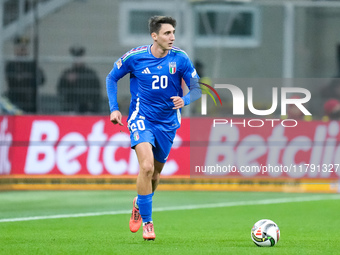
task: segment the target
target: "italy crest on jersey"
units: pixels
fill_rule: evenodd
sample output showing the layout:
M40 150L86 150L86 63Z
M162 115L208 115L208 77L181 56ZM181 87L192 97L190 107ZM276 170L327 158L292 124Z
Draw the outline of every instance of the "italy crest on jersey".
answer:
M176 72L176 62L170 62L169 65L169 70L170 74L175 74Z

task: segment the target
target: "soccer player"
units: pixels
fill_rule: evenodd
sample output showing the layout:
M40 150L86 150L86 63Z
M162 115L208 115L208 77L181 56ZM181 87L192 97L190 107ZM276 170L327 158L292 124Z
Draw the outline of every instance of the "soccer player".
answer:
M131 147L136 152L140 169L137 179L137 190L138 196L134 198L132 214L130 220L130 228L131 232L137 232L143 221L143 239L148 240L154 240L155 236L152 218L152 198L159 182L160 174L167 159L177 130L180 126L181 116L181 108L200 97L201 91L198 85L198 76L194 67L187 54L181 49L174 47L176 20L171 17L161 16L155 16L149 19L149 29L154 44L134 48L125 54L115 62L113 68L106 78L107 90L110 108L110 121L123 127L122 118L117 101L117 81L127 74L130 73L130 87L131 99L128 120L131 142ZM183 78L190 90L184 97L181 84Z

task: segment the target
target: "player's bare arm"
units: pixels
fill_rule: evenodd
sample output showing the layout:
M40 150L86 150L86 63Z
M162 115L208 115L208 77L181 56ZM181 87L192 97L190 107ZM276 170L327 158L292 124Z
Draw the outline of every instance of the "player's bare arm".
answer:
M184 105L184 101L181 97L177 96L172 96L174 97L169 98L173 100L174 106L172 109L179 109L183 107L184 107L185 103Z
M114 124L120 124L118 125L123 126L123 124L121 120L122 120L122 115L120 111L116 110L117 111L113 111L110 115L110 121Z

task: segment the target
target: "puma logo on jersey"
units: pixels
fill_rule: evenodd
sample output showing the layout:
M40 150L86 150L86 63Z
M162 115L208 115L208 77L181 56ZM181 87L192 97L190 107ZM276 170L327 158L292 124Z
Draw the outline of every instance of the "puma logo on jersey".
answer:
M144 74L151 74L151 73L148 67L146 68L141 72Z

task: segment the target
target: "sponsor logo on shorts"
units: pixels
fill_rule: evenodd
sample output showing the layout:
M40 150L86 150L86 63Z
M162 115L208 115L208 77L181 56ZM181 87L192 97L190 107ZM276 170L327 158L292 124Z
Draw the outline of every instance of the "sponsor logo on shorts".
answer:
M133 137L135 141L138 141L139 139L139 134L137 130L135 133L134 131Z

